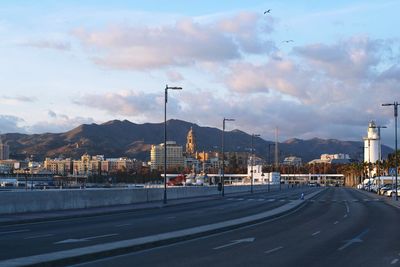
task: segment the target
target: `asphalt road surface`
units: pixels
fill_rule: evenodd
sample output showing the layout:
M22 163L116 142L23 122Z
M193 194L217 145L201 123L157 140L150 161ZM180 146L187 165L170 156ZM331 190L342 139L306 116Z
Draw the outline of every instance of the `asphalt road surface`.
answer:
M139 252L103 259L76 266L188 266L192 267L201 266L322 266L395 266L400 264L400 211L396 208L388 205L381 200L363 194L354 189L338 188L329 188L315 198L309 201L306 206L292 213L269 221L227 232ZM244 200L240 203L252 203ZM249 207L243 206L244 210Z
M141 237L195 227L242 217L273 209L300 197L301 192L312 192L320 189L303 187L272 192L257 193L238 196L227 196L223 198L212 198L208 200L154 209L142 210L90 217L66 219L18 225L0 226L0 260L11 259L60 251L117 241Z

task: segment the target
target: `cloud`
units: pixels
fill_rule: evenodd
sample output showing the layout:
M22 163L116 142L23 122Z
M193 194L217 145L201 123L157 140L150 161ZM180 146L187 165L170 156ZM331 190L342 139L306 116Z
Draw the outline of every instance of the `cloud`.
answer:
M24 120L21 118L15 116L9 115L0 115L0 127L1 131L0 134L9 133L25 133L26 131L24 127L19 126L20 123L24 123Z
M4 96L0 97L10 103L25 102L33 102L37 101L37 98L33 96L9 96L4 95Z
M242 54L262 54L274 50L274 44L265 39L265 35L272 31L272 22L270 27L262 26L265 22L258 14L242 12L235 16L206 23L202 23L190 18L182 19L171 25L164 25L156 27L119 25L110 27L99 31L89 31L82 28L74 30L73 35L92 53L91 57L96 64L118 69L124 69L141 70L161 68L167 66L185 66L203 62L223 62L242 58ZM260 34L261 29L264 33Z
M88 124L96 122L91 118L76 116L78 117L71 117L67 115L63 114L59 114L53 111L49 110L48 113L49 119L37 122L32 125L26 127L30 133L46 133L50 132L55 133L65 132L70 130L82 124Z
M174 71L170 70L166 72L168 79L172 82L178 82L184 80L184 78L181 73Z
M23 43L22 44L22 45L36 48L43 49L52 49L62 51L67 51L71 50L71 46L69 42L61 41L60 41L40 40L38 41L30 41Z
M117 93L97 94L89 94L85 95L80 99L75 101L75 104L82 105L97 109L103 110L112 115L123 115L132 117L139 121L154 120L158 121L163 117L164 107L164 94L163 92L159 94L130 91L122 91ZM168 113L174 112L179 108L174 98L169 95L168 100Z

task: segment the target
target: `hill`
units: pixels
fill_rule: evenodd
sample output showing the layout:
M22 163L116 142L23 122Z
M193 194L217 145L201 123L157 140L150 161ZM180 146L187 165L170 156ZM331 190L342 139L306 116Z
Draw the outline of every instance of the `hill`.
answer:
M64 133L50 133L29 135L16 133L2 134L2 140L8 144L13 158L22 159L29 155L34 155L36 160L41 160L45 157L56 157L60 156L78 158L86 152L92 155L101 154L108 158L125 156L145 160L149 160L149 151L152 144L162 143L164 139L164 123L154 123L136 124L126 120L114 120L101 124L84 124ZM363 143L361 142L314 138L309 140L291 139L279 144L280 158L291 155L300 157L306 162L319 157L324 153L347 153L353 158L360 158L362 151ZM196 136L198 151L220 150L222 132L219 128L203 127L189 122L178 120L169 120L167 124L168 130L168 140L173 140L181 145L185 145L187 133L192 126ZM239 130L225 132L225 151L250 151L251 141L251 135ZM254 138L254 147L257 155L269 160L269 155L273 155L273 146L269 152L269 146L272 142L258 138ZM383 146L383 156L393 151L390 147Z

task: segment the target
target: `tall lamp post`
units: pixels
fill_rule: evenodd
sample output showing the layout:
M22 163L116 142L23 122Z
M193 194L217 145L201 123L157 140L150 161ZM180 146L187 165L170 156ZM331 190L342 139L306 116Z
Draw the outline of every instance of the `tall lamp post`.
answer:
M167 106L168 94L168 90L182 90L182 87L171 87L167 85L166 85L165 89L164 118L164 192L163 203L166 204L167 202L167 179L166 175L167 163L167 143L166 145L167 139L167 127L166 120Z
M251 139L251 162L250 160L251 168L251 193L253 193L253 182L254 184L253 179L254 181L253 177L253 173L254 157L254 137L258 137L261 135L257 134L252 134Z
M224 161L224 141L225 123L227 121L235 121L234 119L224 118L223 119L223 124L222 141L221 151L222 153L222 177L221 181L222 189L221 187L222 195L224 198L224 170L225 166Z
M376 126L374 127L378 129L379 142L378 155L378 177L379 181L378 179L379 186L381 186L380 169L380 164L382 155L381 154L381 129L383 128L387 128L387 126Z
M398 200L398 194L397 190L398 182L398 172L397 153L397 125L398 109L399 103L396 101L393 103L382 104L382 106L394 106L394 110L395 126L395 198L397 202Z

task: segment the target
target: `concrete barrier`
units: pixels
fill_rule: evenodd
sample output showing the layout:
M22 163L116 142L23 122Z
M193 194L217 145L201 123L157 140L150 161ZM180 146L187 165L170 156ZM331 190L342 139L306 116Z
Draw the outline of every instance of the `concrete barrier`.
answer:
M87 189L81 190L77 189L73 190L49 190L2 192L0 194L0 214L10 214L32 212L48 211L99 207L128 204L141 203L159 201L163 200L163 188L141 188L125 189L110 188L106 189ZM179 199L193 197L219 195L222 193L217 190L217 186L190 186L186 187L169 187L167 190L168 199ZM250 192L250 186L243 185L237 186L225 186L225 194ZM267 191L269 185L254 185L253 192ZM279 190L279 185L270 185L270 191L274 191Z

